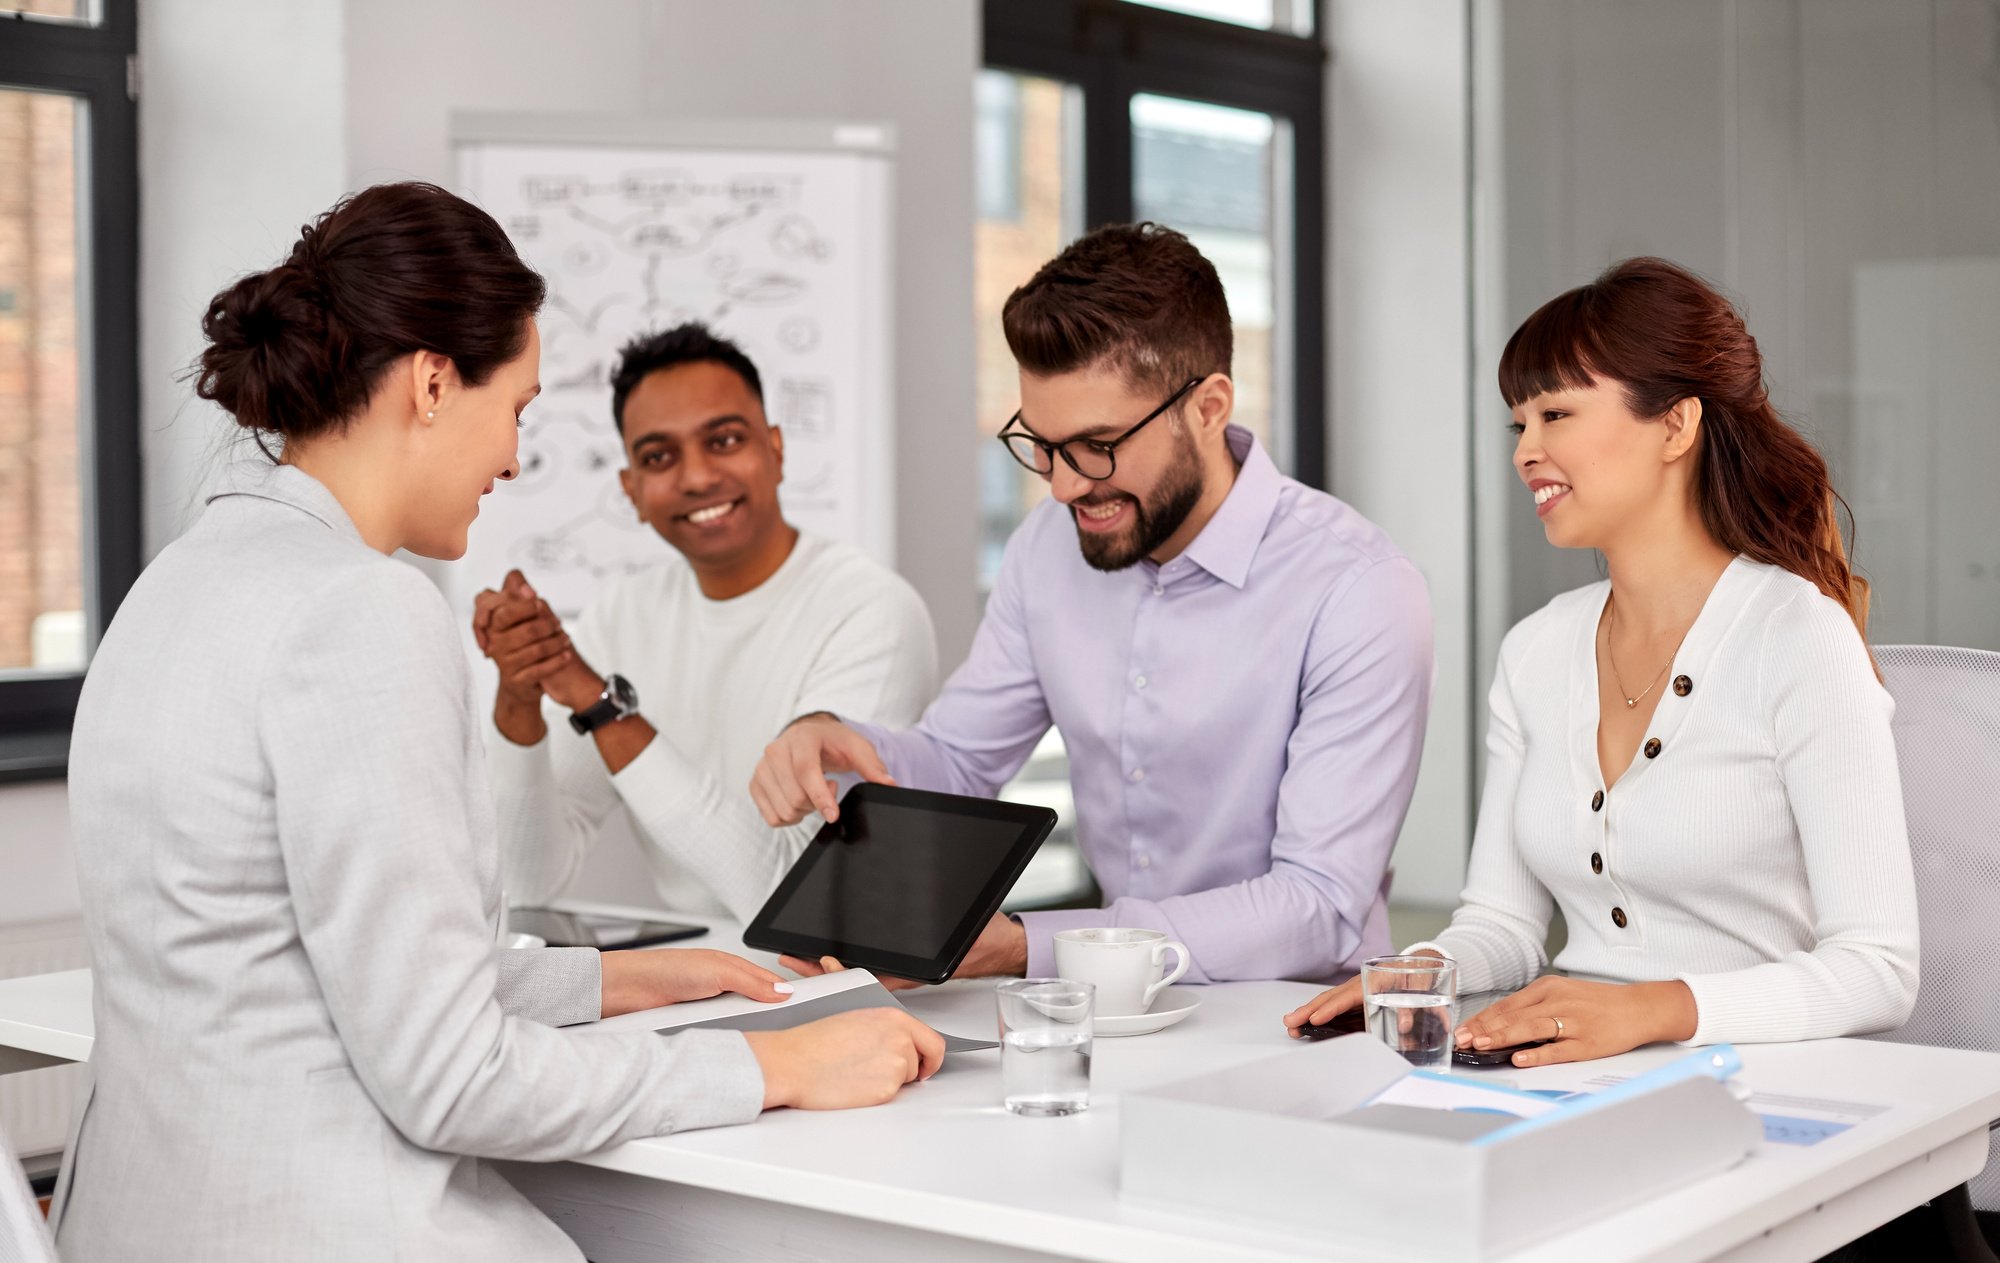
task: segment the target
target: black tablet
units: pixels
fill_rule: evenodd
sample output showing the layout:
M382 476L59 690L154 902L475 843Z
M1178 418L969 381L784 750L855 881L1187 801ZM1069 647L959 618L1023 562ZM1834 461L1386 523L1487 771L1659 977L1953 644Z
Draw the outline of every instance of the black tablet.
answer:
M829 955L850 966L924 982L942 982L953 973L1058 819L1048 808L861 782L843 796L837 821L823 826L743 934L750 947L812 960Z

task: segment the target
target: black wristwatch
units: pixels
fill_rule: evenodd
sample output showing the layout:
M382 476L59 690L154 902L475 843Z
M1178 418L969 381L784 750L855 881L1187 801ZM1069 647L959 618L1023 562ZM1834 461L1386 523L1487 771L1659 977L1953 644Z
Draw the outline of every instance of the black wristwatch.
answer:
M578 734L587 734L600 727L636 713L639 708L636 691L630 683L620 675L612 674L607 679L606 686L598 701L592 705L569 716L569 724Z

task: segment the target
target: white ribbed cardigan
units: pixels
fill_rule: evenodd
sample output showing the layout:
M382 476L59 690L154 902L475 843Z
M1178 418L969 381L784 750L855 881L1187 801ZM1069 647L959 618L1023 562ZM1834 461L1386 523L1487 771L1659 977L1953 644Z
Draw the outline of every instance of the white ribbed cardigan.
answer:
M1907 1019L1918 988L1918 913L1887 694L1847 613L1807 581L1782 569L1737 557L1719 579L1668 671L1646 738L1658 740L1657 755L1639 754L1613 786L1605 788L1596 751L1598 696L1595 641L1608 581L1563 594L1511 630L1503 644L1490 699L1489 762L1466 888L1450 926L1432 944L1460 962L1460 991L1519 988L1545 967L1544 943L1554 905L1563 909L1569 938L1554 965L1572 975L1626 982L1678 979L1690 986L1700 1015L1692 1043L1775 1041L1841 1036L1893 1028Z

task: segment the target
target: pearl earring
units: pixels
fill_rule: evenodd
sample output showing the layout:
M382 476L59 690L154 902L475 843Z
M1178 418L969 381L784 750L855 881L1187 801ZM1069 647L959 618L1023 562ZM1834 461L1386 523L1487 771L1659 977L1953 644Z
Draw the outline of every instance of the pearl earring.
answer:
M434 419L436 415L435 410L431 410L426 413L427 418Z

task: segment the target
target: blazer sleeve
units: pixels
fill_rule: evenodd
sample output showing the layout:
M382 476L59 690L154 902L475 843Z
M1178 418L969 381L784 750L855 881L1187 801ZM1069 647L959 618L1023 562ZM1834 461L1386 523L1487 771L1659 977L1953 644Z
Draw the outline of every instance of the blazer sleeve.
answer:
M394 1127L416 1145L444 1152L543 1161L574 1157L633 1137L749 1120L761 1110L761 1071L740 1033L694 1031L675 1037L563 1031L505 1012L497 997L500 971L477 871L493 864L493 838L472 835L469 795L480 788L467 667L444 600L417 570L390 562L336 575L289 611L258 695L257 732L274 780L278 836L299 933L332 1022L361 1084Z

